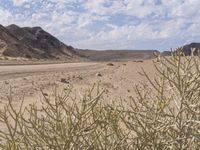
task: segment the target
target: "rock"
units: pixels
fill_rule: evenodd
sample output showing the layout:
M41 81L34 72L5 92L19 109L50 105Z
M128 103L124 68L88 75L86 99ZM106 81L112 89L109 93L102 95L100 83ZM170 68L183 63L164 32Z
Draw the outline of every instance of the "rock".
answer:
M108 63L107 66L114 66L114 64L112 63Z
M144 61L142 60L134 60L134 62L140 62L140 63Z
M69 83L65 78L61 78L61 82L64 83L69 84Z
M26 76L25 78L24 76L23 80L27 80Z
M8 84L9 84L9 81L6 81L3 83Z
M80 80L83 80L83 78L79 75L77 78Z
M43 93L43 96L47 97L49 95L47 93Z
M97 74L96 72L96 76L101 77L102 77L102 75L99 71Z

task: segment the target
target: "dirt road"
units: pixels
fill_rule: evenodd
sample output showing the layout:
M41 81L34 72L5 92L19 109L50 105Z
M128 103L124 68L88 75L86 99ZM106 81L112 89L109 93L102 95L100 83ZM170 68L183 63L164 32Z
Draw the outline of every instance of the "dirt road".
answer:
M0 80L5 78L11 75L22 74L27 73L31 73L44 72L49 71L47 72L54 71L64 70L71 69L69 70L75 69L79 70L81 68L83 69L87 67L98 66L98 64L96 63L65 63L61 64L52 64L34 65L18 65L0 66Z
M97 68L101 66L100 64L96 63L63 63L61 64L48 64L30 65L10 65L0 66L0 80L10 79L13 78L20 77L24 77L37 74L40 73L40 74L43 73L57 72L66 71L75 71L84 70L88 68Z

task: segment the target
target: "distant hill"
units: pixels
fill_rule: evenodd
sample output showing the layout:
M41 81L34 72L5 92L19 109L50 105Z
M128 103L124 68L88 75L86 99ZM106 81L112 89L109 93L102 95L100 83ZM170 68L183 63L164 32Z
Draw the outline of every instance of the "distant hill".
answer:
M105 50L101 51L93 50L88 50L76 49L71 46L65 44L60 41L55 37L49 33L45 31L40 27L20 27L13 24L6 27L0 25L0 56L21 57L29 58L46 59L54 59L81 60L86 59L92 61L115 61L127 59L133 59L131 60L142 59L150 59L155 57L153 53L160 53L156 50Z
M76 51L81 55L89 59L89 60L96 61L115 61L127 59L127 60L130 59L136 60L137 59L150 59L155 57L154 53L159 53L159 51L155 50L104 50L100 51L94 50L83 50L77 49Z
M50 34L45 31L40 27L34 27L32 28L28 27L24 27L22 28L16 25L10 25L6 27L0 25L0 55L14 57L38 58L40 59L57 58L65 58L69 59L80 58L79 54L75 51L73 47L71 46L66 45Z
M191 53L191 49L194 48L195 50L194 55L198 55L198 51L200 50L200 43L190 43L190 44L183 46L183 51L185 55L190 55Z
M159 54L162 56L170 56L171 55L171 51L164 51Z
M187 55L191 55L191 50L194 49L194 55L198 55L200 51L200 43L192 43L185 45L181 47L178 48L182 48L182 52L187 56ZM172 55L170 54L177 51L176 50L175 48L172 52L170 51L165 51L161 53L161 56L168 56Z

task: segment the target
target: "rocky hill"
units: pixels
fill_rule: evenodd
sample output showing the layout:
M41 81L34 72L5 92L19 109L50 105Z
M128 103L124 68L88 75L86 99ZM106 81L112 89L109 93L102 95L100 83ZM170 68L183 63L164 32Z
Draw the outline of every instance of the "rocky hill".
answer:
M195 49L194 54L194 55L198 55L198 51L200 50L200 43L193 43L183 46L183 51L185 55L190 55L191 53L191 49L194 48Z
M181 49L184 54L184 55L189 56L187 55L191 55L191 50L194 49L194 55L199 55L200 49L200 43L192 43L185 45L178 48L182 48ZM176 48L175 50L174 48L172 52L170 51L165 51L161 53L161 56L170 56L171 54L171 53L176 52Z
M62 58L69 59L73 59L78 58L81 56L74 50L75 49L71 46L66 45L53 36L42 29L42 28L38 27L34 27L32 28L28 27L24 27L22 28L16 25L10 25L6 27L0 25L0 55L4 56L17 57L35 58L42 59L50 59L48 58L55 59Z

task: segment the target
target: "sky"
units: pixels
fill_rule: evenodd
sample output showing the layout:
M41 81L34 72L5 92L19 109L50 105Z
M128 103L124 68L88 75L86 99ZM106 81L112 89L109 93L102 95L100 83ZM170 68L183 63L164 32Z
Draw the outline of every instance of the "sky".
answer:
M0 24L6 26L10 24L16 24L23 27L26 26L41 26L43 29L52 34L68 45L72 45L73 47L85 49L96 49L100 50L105 49L141 49L166 50L170 50L170 48L175 48L191 42L200 42L200 0L0 0Z

